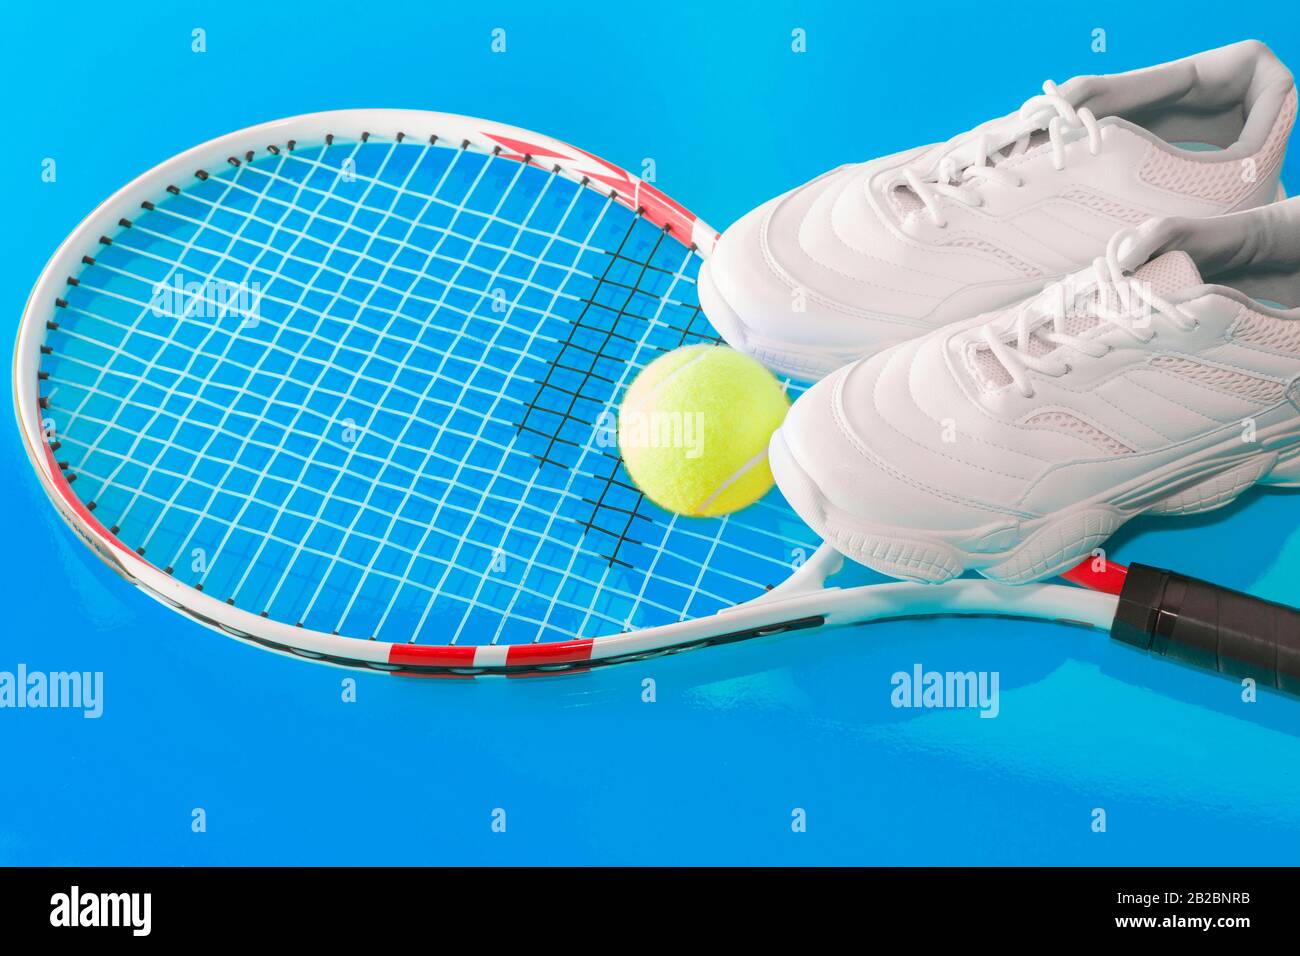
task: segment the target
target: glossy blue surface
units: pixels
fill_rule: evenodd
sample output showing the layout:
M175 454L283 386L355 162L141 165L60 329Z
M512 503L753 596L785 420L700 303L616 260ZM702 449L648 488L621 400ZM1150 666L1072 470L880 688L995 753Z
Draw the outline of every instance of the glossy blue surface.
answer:
M104 716L86 721L77 711L0 709L0 863L1288 863L1300 856L1300 703L1268 694L1246 705L1235 683L1147 659L1084 629L1005 621L912 621L756 642L544 681L407 681L338 671L272 656L203 630L123 584L81 545L47 506L11 425L0 438L9 510L0 669L103 671ZM398 106L482 115L560 137L640 173L652 159L658 186L720 228L758 202L836 164L943 138L1018 105L1049 78L1138 67L1253 35L1300 64L1300 36L1289 4L1184 4L1175 18L1159 7L1008 3L977 17L966 6L692 5L593 10L495 2L457 11L376 2L242 10L223 4L166 3L128 15L96 3L11 9L0 42L8 111L0 171L12 204L3 230L0 287L14 329L27 293L52 249L102 197L159 161L212 136L275 117L348 106ZM1281 600L1300 601L1300 497L1270 491L1201 518L1138 522L1111 542L1117 558L1165 565ZM1002 687L996 720L965 710L914 711L892 707L890 674L925 669L998 671ZM1089 51L1095 27L1107 29L1109 53ZM791 53L791 29L807 30L807 53ZM191 53L192 29L205 29L207 53ZM46 158L57 161L57 181L41 181ZM1106 832L1092 832L1094 809L1105 809ZM505 53L491 52L495 28L505 30ZM1289 158L1283 179L1300 182L1300 166ZM206 832L192 832L194 809L205 811ZM356 679L356 702L343 702L346 679ZM802 809L807 832L790 826Z

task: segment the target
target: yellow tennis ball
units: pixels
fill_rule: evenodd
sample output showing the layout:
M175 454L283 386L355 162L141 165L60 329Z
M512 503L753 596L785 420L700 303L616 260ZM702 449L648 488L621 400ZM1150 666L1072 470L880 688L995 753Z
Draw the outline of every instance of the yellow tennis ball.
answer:
M789 409L789 400L777 379L757 361L725 346L697 345L684 347L661 356L643 369L626 391L619 413L619 446L627 470L642 493L665 510L692 516L717 516L741 509L759 499L774 483L767 457L768 442Z

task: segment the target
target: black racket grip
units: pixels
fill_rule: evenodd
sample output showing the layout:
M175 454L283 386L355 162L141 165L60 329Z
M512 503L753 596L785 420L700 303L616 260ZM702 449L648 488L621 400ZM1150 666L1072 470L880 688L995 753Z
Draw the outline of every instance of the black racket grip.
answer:
M1251 677L1259 683L1300 696L1300 610L1161 569L1135 564L1129 567L1110 634L1112 638L1171 659L1240 678Z

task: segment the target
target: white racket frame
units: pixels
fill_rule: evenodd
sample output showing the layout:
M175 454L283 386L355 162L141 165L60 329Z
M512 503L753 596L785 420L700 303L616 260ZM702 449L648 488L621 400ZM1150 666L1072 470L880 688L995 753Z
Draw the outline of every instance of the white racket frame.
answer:
M271 620L206 595L155 567L109 532L74 494L46 440L37 375L41 349L67 280L103 236L114 237L146 200L157 200L169 186L237 157L288 144L317 145L329 134L338 142L357 142L363 133L390 141L400 136L424 143L432 135L476 151L520 157L579 182L589 180L708 256L718 233L651 186L614 165L560 141L516 127L459 115L412 110L365 109L322 112L265 123L214 139L178 155L136 178L96 208L68 237L51 257L27 301L17 339L13 371L15 410L24 445L42 486L66 523L115 571L158 601L236 639L279 653L335 665L420 675L532 674L575 670L699 646L788 631L897 617L937 615L993 615L1068 621L1108 630L1118 602L1114 596L1071 586L1044 584L1014 587L983 580L959 580L936 586L901 582L842 589L824 585L843 559L825 544L783 584L759 598L706 617L607 636L528 645L444 646L393 643L334 635Z

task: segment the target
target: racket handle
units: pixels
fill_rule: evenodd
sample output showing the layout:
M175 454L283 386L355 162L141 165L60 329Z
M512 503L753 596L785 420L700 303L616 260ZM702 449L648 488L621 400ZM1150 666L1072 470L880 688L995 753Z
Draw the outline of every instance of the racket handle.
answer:
M1110 634L1112 638L1171 659L1237 677L1252 677L1260 683L1293 694L1300 694L1300 610L1161 569L1135 564L1129 567Z

